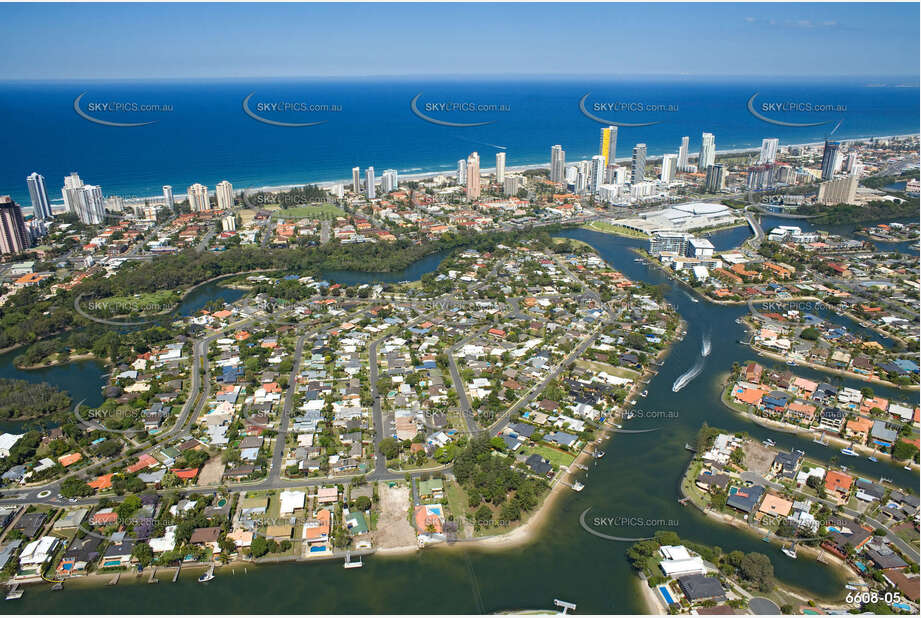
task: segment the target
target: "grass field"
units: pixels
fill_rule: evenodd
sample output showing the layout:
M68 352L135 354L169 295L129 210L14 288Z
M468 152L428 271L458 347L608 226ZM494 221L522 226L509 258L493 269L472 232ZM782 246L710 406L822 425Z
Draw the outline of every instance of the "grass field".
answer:
M117 315L136 313L144 314L157 313L171 309L179 302L180 295L174 291L159 291L133 296L123 296L111 297L89 301L80 301L85 305L84 309L92 315L92 309L110 310Z
M631 238L645 239L649 237L647 234L641 233L622 226L610 224L604 221L595 220L583 226L586 229L599 232L608 233Z
M314 204L312 205L300 206L291 208L274 210L272 216L276 218L288 219L299 218L324 219L332 219L346 215L344 210L332 204Z
M605 372L620 378L631 379L635 379L640 376L639 372L623 367L618 367L605 363L580 359L575 362L576 366L598 372Z
M538 445L524 447L517 453L523 455L528 456L535 453L547 460L553 465L563 467L569 466L575 459L574 455L542 444Z

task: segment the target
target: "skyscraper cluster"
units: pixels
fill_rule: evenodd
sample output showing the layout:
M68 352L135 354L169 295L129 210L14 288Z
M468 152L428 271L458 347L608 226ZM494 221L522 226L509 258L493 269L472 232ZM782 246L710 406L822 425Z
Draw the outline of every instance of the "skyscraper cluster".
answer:
M553 145L551 151L551 157L550 180L557 183L563 182L565 175L565 152L561 145Z
M480 160L477 152L473 152L468 158L466 164L466 195L469 200L479 199L481 190L480 185Z
M27 177L27 184L30 197L35 218L41 220L46 221L52 219L52 213L45 185L44 177L36 172L34 172Z
M31 242L20 207L12 199L9 195L0 196L0 254L18 254L29 248Z
M88 225L99 225L103 223L105 218L105 208L103 195L100 187L96 185L85 185L77 173L73 172L65 178L62 193L66 211L76 215L81 223Z
M197 212L211 210L210 200L208 194L208 188L200 183L196 183L188 187L187 192L187 197L191 212Z

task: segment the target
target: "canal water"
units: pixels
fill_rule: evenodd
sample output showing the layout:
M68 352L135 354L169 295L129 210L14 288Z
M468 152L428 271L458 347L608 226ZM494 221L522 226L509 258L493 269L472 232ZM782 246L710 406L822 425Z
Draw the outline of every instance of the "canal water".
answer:
M205 585L196 583L192 573L175 584L164 581L155 587L123 579L116 589L68 583L62 592L48 592L46 586L31 587L20 601L6 605L7 611L25 613L134 613L155 608L161 613L483 613L522 609L551 609L554 597L576 603L580 613L638 613L644 611L638 580L625 554L630 544L602 539L583 530L579 516L589 509L586 519L590 526L596 517L619 518L620 525L593 528L607 535L636 538L650 535L657 530L672 530L684 538L732 550L764 552L773 562L776 576L784 584L805 589L804 594L815 599L841 599L845 582L839 573L804 556L792 561L756 535L716 523L692 508L679 505L679 482L692 455L684 449L704 422L732 431L746 431L756 439L773 438L781 448L800 448L810 456L827 461L839 452L794 436L764 429L727 409L720 400L721 385L732 364L756 358L749 348L737 343L746 333L734 320L748 312L746 306L720 306L699 301L652 266L637 261L630 250L646 243L580 229L558 234L590 243L605 260L631 278L669 286L666 296L688 323L688 334L673 349L636 408L661 417L631 420L631 428L656 428L656 432L614 435L583 479L586 486L582 493L568 492L557 501L533 541L522 547L501 551L467 545L429 549L411 556L367 556L363 569L344 569L339 561L254 567L218 570L216 579ZM916 476L895 466L849 457L850 469L870 479L884 476L909 487L918 484ZM671 389L677 379L698 363L703 363L701 372L677 393ZM903 400L914 395L874 386L879 395ZM799 366L796 372L816 380L829 377ZM711 353L702 357L703 338L711 340ZM860 386L850 380L837 380L844 385Z

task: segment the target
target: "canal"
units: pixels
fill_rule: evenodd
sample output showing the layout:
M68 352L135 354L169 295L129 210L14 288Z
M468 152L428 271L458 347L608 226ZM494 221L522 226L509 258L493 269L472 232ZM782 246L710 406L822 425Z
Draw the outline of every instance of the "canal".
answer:
M838 572L803 556L793 561L755 535L716 523L693 508L678 505L680 480L691 457L683 445L693 441L703 422L732 431L746 431L758 440L770 437L782 448L800 448L815 459L829 460L838 450L760 427L726 408L720 400L721 385L732 364L756 358L751 349L737 342L745 337L744 327L734 321L748 311L746 306L721 306L699 301L652 266L636 261L632 248L646 246L644 242L578 229L558 234L589 243L613 266L631 278L668 286L667 298L688 323L688 334L674 347L636 407L651 412L672 413L662 420L635 419L631 428L656 428L656 432L614 435L605 447L606 455L587 472L584 492L564 494L553 506L541 529L528 545L500 551L467 545L429 549L409 556L368 556L362 569L344 570L340 561L255 567L218 569L216 579L206 585L196 583L192 573L175 584L164 581L156 587L124 580L114 589L69 582L62 592L48 592L45 586L31 588L19 602L6 606L9 611L24 613L135 613L155 608L160 613L487 613L520 609L551 609L554 597L577 603L579 613L643 613L638 580L625 555L630 543L608 541L589 534L579 525L580 514L590 508L589 518L609 517L646 525L623 525L598 530L611 536L644 537L660 529L671 530L689 540L745 552L763 552L772 560L777 579L815 599L841 599L845 582ZM895 466L854 458L852 470L873 480L885 476L908 486L916 486L918 477ZM699 362L703 369L678 392L671 390L677 379ZM873 385L876 393L902 401L916 396ZM815 379L829 378L807 368L796 367L796 373ZM711 340L710 355L702 356L702 340ZM719 234L739 234L735 229L713 234L722 246ZM860 386L850 380L837 380L846 385ZM426 272L437 267L433 260Z

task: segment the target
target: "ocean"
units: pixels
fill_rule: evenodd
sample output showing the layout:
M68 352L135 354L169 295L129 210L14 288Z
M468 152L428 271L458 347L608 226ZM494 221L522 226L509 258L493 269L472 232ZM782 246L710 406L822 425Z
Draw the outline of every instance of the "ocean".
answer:
M34 170L45 176L49 197L58 204L64 176L76 170L85 183L101 185L104 194L129 198L159 195L163 184L171 184L178 195L195 181L213 187L227 178L236 189L350 179L352 166L374 166L378 176L388 167L405 174L456 170L456 161L478 150L483 170L494 166L494 153L506 152L508 167L547 163L552 144L562 144L569 162L597 155L601 124L583 114L579 104L584 95L588 113L616 122L658 124L619 128L617 157L629 157L635 143L646 142L650 156L677 151L681 136L690 135L690 153L698 153L702 132L714 132L717 150L759 146L763 137L779 137L782 145L820 141L831 132L843 139L919 132L918 78L873 83L869 80L778 80L743 78L717 81L686 77L638 79L585 78L465 79L400 78L206 81L0 82L0 109L5 147L0 154L0 194L10 194L22 206L30 206L25 177ZM747 102L756 92L755 110L773 119L799 123L827 122L819 127L789 127L766 123L749 112ZM122 127L97 124L76 113L73 102L82 94L78 108L92 118L115 123L154 122L143 126ZM243 101L251 94L248 105L253 114L274 122L323 124L293 127L264 123L244 113ZM479 126L448 126L425 121L410 109L415 96L420 114L448 123L490 123ZM798 108L824 106L822 111L785 111L771 106L782 101ZM159 112L141 108L160 105Z

